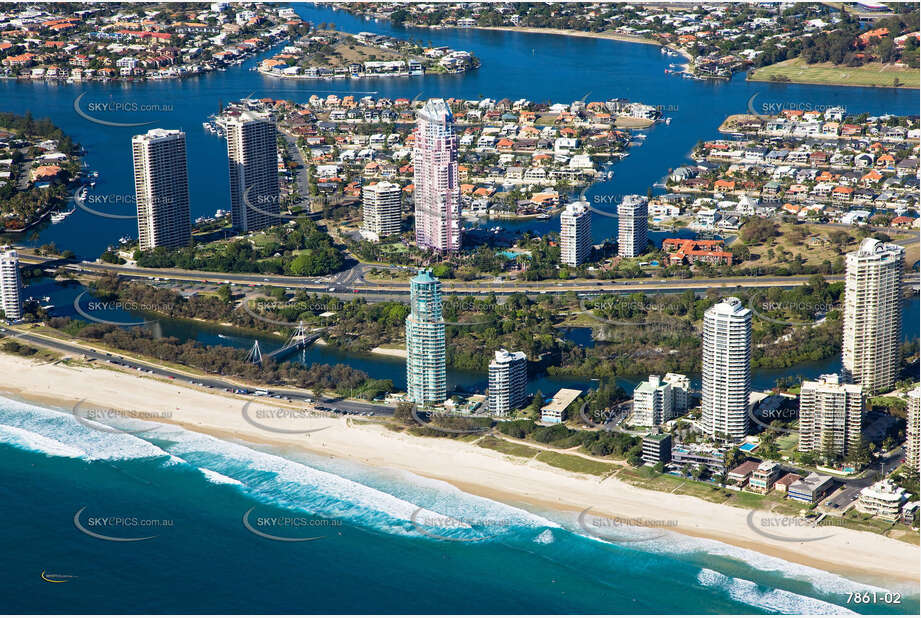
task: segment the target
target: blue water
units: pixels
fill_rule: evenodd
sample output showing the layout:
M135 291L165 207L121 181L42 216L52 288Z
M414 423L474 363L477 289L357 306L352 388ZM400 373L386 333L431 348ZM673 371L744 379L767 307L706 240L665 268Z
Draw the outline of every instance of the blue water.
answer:
M0 399L0 503L4 517L1 597L5 612L155 612L664 613L815 613L842 610L848 592L869 588L836 576L716 544L672 535L642 543L603 544L579 534L570 514L527 512L464 494L446 485L410 475L289 452L271 452L178 430L160 429L135 436L99 432L79 424L68 414ZM655 47L591 39L468 30L410 31L313 6L296 5L303 17L351 31L368 30L471 50L484 61L481 70L457 76L308 83L273 80L250 70L260 58L229 70L181 81L71 85L0 80L0 97L4 110L49 117L88 149L87 164L101 173L96 194L132 195L129 139L138 129L101 128L74 113L74 98L85 92L84 101L171 105L174 110L107 119L155 122L149 126L187 130L193 218L228 207L225 143L201 130L201 123L224 102L250 95L305 100L313 93L375 91L381 96L525 97L538 101L602 100L619 96L665 107L673 122L646 130L649 139L613 168L614 179L588 189L587 199L643 192L680 164L697 140L712 137L726 114L743 112L749 99L805 105L845 105L849 111L917 113L916 91L747 83L739 75L730 83L701 82L664 76L666 61ZM135 221L99 218L79 210L58 225L46 225L12 240L31 245L53 242L92 258L123 235L136 236ZM340 527L319 529L323 539L302 543L271 542L244 529L241 516L252 507L254 516L298 515L342 522ZM121 531L157 537L143 542L107 542L87 536L75 528L74 514L85 505L84 517L109 515L170 520L170 527ZM476 532L448 530L443 534L472 542L450 542L421 534L410 520L417 506L460 519L492 520ZM311 361L344 362L403 384L402 360L350 355L314 346L306 353ZM529 385L548 394L563 384L590 385L591 381L542 378ZM617 219L598 216L592 230L597 242L613 235ZM553 221L501 222L510 229L556 230ZM876 606L870 610L918 613L918 590L899 607ZM452 385L480 385L484 377L452 371ZM228 343L214 329L197 328L195 340ZM813 376L840 362L833 358L802 369ZM904 315L917 337L918 299ZM76 578L52 585L40 578L42 571ZM181 324L163 322L163 334L180 334ZM760 371L755 380L773 384L772 372ZM241 336L235 345L248 346L252 340Z
M842 611L849 590L869 588L834 575L714 543L671 534L652 540L633 530L640 542L604 543L580 535L570 515L530 512L459 492L449 485L400 472L366 468L339 460L263 450L165 426L136 435L99 432L78 423L72 415L0 398L0 498L4 507L4 573L0 586L5 612L119 613L123 612L292 613L685 613L821 613ZM262 518L288 516L339 524L306 530L258 523ZM92 524L95 517L154 519L165 523L159 527ZM248 522L261 531L289 538L322 537L308 542L279 542L257 536L243 527L243 515L252 509ZM476 529L436 528L416 512L420 507L425 517L446 517L473 524ZM85 529L120 538L156 537L136 543L95 539L78 530L73 519L86 506L76 519ZM50 584L41 580L41 574L70 576L66 583ZM911 614L918 606L916 591L899 609Z
M804 109L840 105L853 112L917 114L917 91L905 89L881 89L747 82L740 73L730 82L699 81L668 76L662 72L673 59L661 55L656 46L563 36L454 29L436 31L410 29L362 20L344 13L310 5L296 5L296 9L307 21L332 22L348 32L371 31L470 50L483 60L481 69L458 75L325 81L321 82L281 80L250 71L264 55L224 71L186 79L131 84L117 83L64 84L0 79L0 99L5 110L49 117L88 149L87 164L101 175L95 192L100 195L134 195L129 138L152 127L181 128L187 132L191 209L193 218L229 208L225 141L205 132L200 124L223 103L250 95L305 101L312 94L371 92L390 97L526 98L536 101L571 102L589 94L588 101L620 97L660 106L674 120L669 127L661 124L643 131L649 137L624 160L613 166L614 179L592 186L585 195L600 210L614 209L610 198L632 193L644 194L671 169L687 163L687 155L698 140L716 137L718 127L728 114L745 112L750 98L757 94L755 104L783 103ZM137 237L136 221L104 219L79 210L58 225L48 224L15 239L19 243L40 244L52 241L85 256L94 257L123 235ZM83 92L82 104L110 102L173 107L171 111L110 114L103 119L119 122L153 122L146 127L102 127L76 115L73 101ZM510 229L544 232L559 229L557 220L492 222ZM616 218L597 215L592 226L596 243L616 234ZM106 211L125 215L125 206ZM654 240L666 233L652 233Z

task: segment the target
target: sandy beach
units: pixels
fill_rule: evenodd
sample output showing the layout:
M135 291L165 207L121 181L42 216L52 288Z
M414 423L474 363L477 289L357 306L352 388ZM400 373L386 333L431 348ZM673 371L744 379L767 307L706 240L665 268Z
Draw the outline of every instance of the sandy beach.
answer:
M669 494L637 488L612 477L602 478L566 472L531 459L525 462L465 441L417 437L391 431L366 419L306 417L280 420L270 415L254 415L254 410L275 411L285 402L240 397L139 376L107 368L44 364L0 353L0 393L22 400L66 410L97 408L149 415L194 431L266 445L301 448L314 453L343 458L374 466L400 469L450 483L467 492L519 506L576 513L590 507L592 516L671 521L674 532L709 539L847 576L918 584L919 547L870 533L830 527L820 528L825 537L807 542L777 541L757 533L746 523L752 515L748 510L718 505L689 496ZM303 429L305 433L279 433L264 429L270 422L274 428Z
M661 45L659 42L646 38L634 35L621 34L608 32L592 32L571 30L555 28L523 27L491 26L473 26L469 29L517 32L560 35L588 38L598 38L654 45Z

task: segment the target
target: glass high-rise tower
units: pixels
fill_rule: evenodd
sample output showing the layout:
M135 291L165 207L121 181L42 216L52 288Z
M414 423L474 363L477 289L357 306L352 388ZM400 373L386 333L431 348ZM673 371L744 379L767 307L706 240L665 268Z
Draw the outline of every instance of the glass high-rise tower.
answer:
M443 320L440 281L431 275L431 271L422 270L410 282L411 287L410 314L406 317L407 373L407 394L409 400L420 405L443 403L447 397L446 376L446 356L445 325Z
M276 216L280 211L280 196L278 172L277 136L276 125L268 114L246 111L237 116L229 117L226 121L232 223L234 228L242 232L248 232L283 223L283 219Z
M892 387L899 375L901 360L900 352L902 287L904 249L900 246L868 238L863 240L857 250L846 255L846 269L842 353L843 374L846 381L860 384L867 394L885 392Z
M743 306L739 298L727 297L706 311L703 320L701 424L706 432L713 436L731 440L743 439L747 433L751 386L751 310Z
M185 133L178 130L153 129L144 134L132 137L132 149L140 250L147 250L159 247L175 248L191 245L191 222Z
M461 246L461 222L460 217L461 199L458 176L457 138L454 126L454 116L444 99L430 99L417 114L417 122L414 134L413 164L414 168L415 235L418 246L442 253L453 253L459 251Z

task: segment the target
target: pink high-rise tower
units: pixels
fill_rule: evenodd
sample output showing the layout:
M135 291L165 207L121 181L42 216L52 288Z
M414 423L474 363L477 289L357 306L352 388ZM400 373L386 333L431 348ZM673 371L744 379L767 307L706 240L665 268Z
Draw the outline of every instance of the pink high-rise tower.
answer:
M417 245L443 253L458 252L461 246L461 226L460 215L461 201L458 177L457 140L452 112L444 99L430 99L418 113L413 154L414 175L415 233Z

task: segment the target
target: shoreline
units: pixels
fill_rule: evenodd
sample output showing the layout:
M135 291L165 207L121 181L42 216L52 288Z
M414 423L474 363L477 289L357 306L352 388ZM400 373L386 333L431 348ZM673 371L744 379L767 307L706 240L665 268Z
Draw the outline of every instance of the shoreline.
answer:
M750 511L733 507L724 507L687 495L670 495L639 488L613 477L601 478L563 471L534 460L520 460L468 442L418 437L390 430L376 423L353 423L351 417L298 419L284 421L324 429L312 434L286 434L266 431L248 423L241 412L246 400L276 407L282 402L234 396L128 374L102 366L84 367L39 363L0 352L0 393L21 401L66 410L78 403L159 414L164 422L209 435L282 448L293 448L377 467L397 469L450 483L463 491L513 505L524 505L566 513L578 513L591 506L592 514L634 519L647 517L677 521L673 531L686 536L707 539L845 576L917 584L919 576L918 546L874 534L839 528L822 528L836 538L806 543L775 541L755 533L745 522Z
M579 31L555 28L496 26L472 26L468 28L455 27L460 31L465 29L528 33L533 34L543 34L612 40L621 42L660 46L681 55L690 63L695 59L685 49L636 35L623 34L610 32L595 32ZM685 70L689 70L689 65L686 65Z
M753 78L746 74L746 81L781 85L788 84L796 84L820 86L829 86L859 88L888 89L904 89L919 90L919 86L914 86L903 84L897 86L889 85L854 84L850 83L834 82L814 80L814 81L795 79L790 79L786 81L780 81L767 78Z

